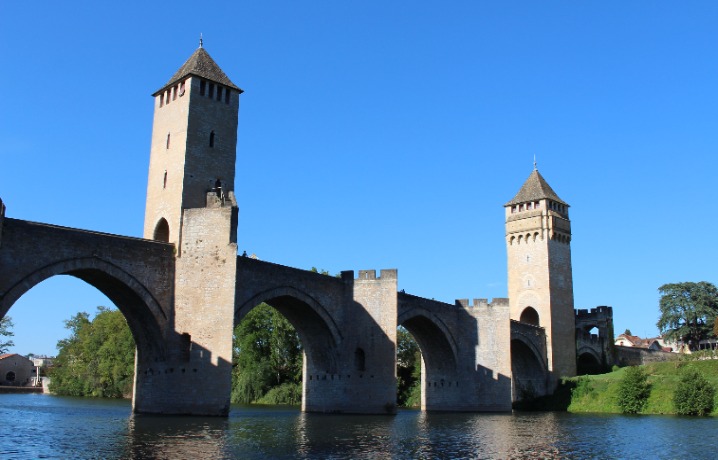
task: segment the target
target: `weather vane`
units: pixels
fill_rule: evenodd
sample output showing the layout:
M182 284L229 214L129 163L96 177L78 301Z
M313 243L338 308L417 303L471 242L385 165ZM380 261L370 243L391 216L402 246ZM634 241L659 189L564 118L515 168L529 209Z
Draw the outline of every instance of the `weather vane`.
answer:
M533 164L534 166L534 170L537 170L537 165L536 156L534 153L534 160Z
M202 33L200 33L199 46L201 49L203 46L203 42Z

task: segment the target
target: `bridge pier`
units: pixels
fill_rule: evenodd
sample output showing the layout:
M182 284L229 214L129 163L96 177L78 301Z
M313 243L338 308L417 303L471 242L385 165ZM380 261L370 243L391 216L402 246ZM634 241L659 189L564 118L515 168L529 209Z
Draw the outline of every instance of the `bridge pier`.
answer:
M344 313L339 319L343 324L343 336L336 345L334 367L329 373L305 359L302 410L309 412L391 414L396 412L396 367L397 270L381 270L379 278L374 270L361 270L356 280L353 271L342 272L343 291L343 305L337 311Z

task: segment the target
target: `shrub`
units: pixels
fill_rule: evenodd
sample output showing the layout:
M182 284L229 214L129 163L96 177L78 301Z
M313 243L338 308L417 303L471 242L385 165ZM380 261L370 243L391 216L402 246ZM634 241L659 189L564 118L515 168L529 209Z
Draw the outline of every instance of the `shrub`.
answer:
M301 384L287 382L275 387L274 387L257 401L257 403L261 404L278 405L276 404L291 405L297 405L301 404L302 388Z
M684 371L680 378L679 385L675 391L673 401L676 412L682 415L695 415L702 416L710 414L714 410L715 387L708 382L702 374L695 370L689 368Z
M628 414L635 414L641 412L644 408L650 394L650 385L647 380L648 376L641 367L630 367L626 369L625 375L619 386L618 393L618 404L622 412Z
M574 398L578 399L593 393L593 387L591 386L590 379L586 377L579 377L576 382L576 386L571 389L571 393L572 399Z

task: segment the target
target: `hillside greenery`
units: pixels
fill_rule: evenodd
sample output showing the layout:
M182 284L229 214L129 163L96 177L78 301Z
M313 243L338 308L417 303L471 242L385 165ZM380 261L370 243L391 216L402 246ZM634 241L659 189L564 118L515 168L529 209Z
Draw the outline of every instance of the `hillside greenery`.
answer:
M582 376L563 380L554 395L521 405L517 408L532 410L564 410L577 413L622 413L623 411L619 403L621 385L631 368L617 368L612 372L598 375ZM650 392L645 404L638 413L643 414L679 414L673 402L677 391L681 386L681 379L686 379L685 374L696 371L714 388L718 388L718 360L681 360L672 362L654 363L640 367L647 376ZM715 409L718 405L713 392L713 409L708 415L718 415Z

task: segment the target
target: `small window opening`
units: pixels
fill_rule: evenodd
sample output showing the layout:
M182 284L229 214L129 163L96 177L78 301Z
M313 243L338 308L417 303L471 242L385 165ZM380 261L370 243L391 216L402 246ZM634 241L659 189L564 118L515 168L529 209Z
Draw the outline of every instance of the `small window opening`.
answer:
M172 100L176 100L178 87L176 84L172 89Z
M228 104L230 103L230 91L228 88L225 92L225 103Z
M200 95L203 96L205 95L206 82L203 80L201 80L200 83Z
M170 102L170 92L169 90L165 92L166 102L164 103L169 104Z
M357 348L355 352L355 366L356 370L361 372L365 371L365 353L363 349L361 348Z
M167 171L164 172L163 183L163 189L165 189L167 184Z
M222 87L218 85L217 90L217 101L221 101L222 97Z
M179 88L179 96L182 97L185 93L185 83L184 81L180 83Z
M210 83L209 86L208 96L209 98L213 98L214 94L214 84L212 83Z
M164 96L162 95L160 95L159 100L159 106L160 108L164 106Z
M169 133L167 134L166 143L166 149L169 149L170 147L170 142L171 134Z
M212 148L214 147L215 141L215 132L213 131L211 131L209 139L209 147Z

